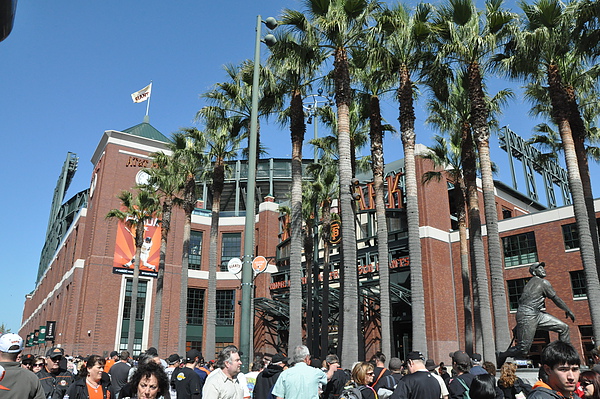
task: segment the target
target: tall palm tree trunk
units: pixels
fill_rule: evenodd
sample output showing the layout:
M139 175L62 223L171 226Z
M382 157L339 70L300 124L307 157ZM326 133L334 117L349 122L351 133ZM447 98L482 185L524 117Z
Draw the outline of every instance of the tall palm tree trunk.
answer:
M459 177L455 183L455 196L457 207L457 213L460 248L460 253L461 275L463 299L465 342L465 351L468 353L474 353L473 340L473 322L472 303L470 282L471 278L469 267L469 252L467 236L467 226L465 204L465 197L466 191L464 185L463 177Z
M216 308L217 272L218 266L217 261L220 209L222 192L224 187L225 171L223 160L217 159L213 169L213 199L211 213L210 247L209 260L209 269L207 298L206 303L208 304L206 314L204 346L204 353L208 360L215 357L216 335Z
M314 335L314 329L316 325L318 330L318 320L314 317L313 312L318 303L314 301L313 293L316 288L316 280L313 279L313 257L314 239L311 224L307 223L303 229L303 244L305 257L306 301L306 308L305 312L306 322L306 344L309 349L311 354L317 356L318 350L318 335Z
M484 357L489 360L495 358L495 352L505 350L510 344L510 336L508 324L508 309L506 297L504 273L498 225L498 219L489 147L489 129L488 125L489 111L483 91L481 74L479 64L475 62L469 64L467 70L469 86L469 98L471 105L471 122L478 151L480 163L486 225L487 232L488 260L490 273L492 294L494 326L496 338L494 344L494 335L487 331L492 325L484 325L483 337L484 341ZM487 286L479 289L484 295L489 292ZM481 291L485 288L485 294Z
M336 96L339 161L340 204L343 262L341 269L343 282L342 327L341 359L346 368L358 360L358 346L359 324L358 311L359 307L358 298L358 287L356 231L353 208L353 200L351 189L352 172L349 106L351 99L350 74L349 74L347 53L345 48L337 48L335 52L334 67L334 77Z
M483 353L486 359L491 359L495 356L493 341L486 340L485 335L492 336L492 320L488 284L488 279L485 261L485 255L481 227L481 220L477 187L476 182L476 156L474 152L474 144L470 129L463 129L462 156L468 208L470 252L471 256L472 278L471 282L473 291L475 320L475 332L476 350ZM492 354L486 354L486 350Z
M195 176L188 176L184 192L184 207L185 219L183 232L182 265L181 277L179 318L178 335L178 353L185 353L187 344L187 316L188 284L189 256L189 251L191 232L191 216L194 209L196 200L195 195Z
M589 172L588 155L585 147L586 129L577 104L573 88L567 88L567 92L569 99L569 105L570 111L569 122L572 130L572 134L574 142L574 147L576 152L579 172L581 179L592 239L594 247L594 253L595 261L600 275L600 245L598 231L598 226L596 221L594 200Z
M392 356L392 348L390 284L388 237L388 233L386 217L386 209L384 201L384 165L383 142L383 130L381 120L380 104L378 96L371 96L370 103L370 121L371 157L375 198L375 206L377 226L378 255L380 288L380 311L381 333L381 351L389 356Z
M412 330L413 350L427 353L426 319L425 314L425 302L420 235L419 230L419 217L417 183L414 148L415 142L413 94L412 84L409 71L406 67L402 67L399 72L400 76L400 85L398 91L399 108L400 114L399 120L404 151L405 189L408 232L408 244L410 260L412 312Z
M568 119L569 111L567 107L568 97L562 83L559 68L555 65L549 65L548 70L548 81L553 117L558 127L564 151L570 190L572 195L574 212L580 241L580 253L586 278L587 295L594 336L600 336L600 284L598 280L598 272L595 262L593 245L581 178L579 172L576 153L570 124Z
M133 354L135 337L135 331L137 315L138 290L141 258L141 250L144 238L144 221L137 222L136 229L135 244L136 250L134 260L134 271L132 279L132 294L131 301L130 320L128 328L128 349L131 354Z
M321 334L321 352L323 357L328 354L329 342L329 302L330 270L330 237L331 215L331 202L327 199L323 202L322 209L322 230L321 234L323 242L323 249L324 253L323 258L323 268L322 311Z
M292 148L292 176L291 199L291 221L290 244L290 302L288 351L290 352L297 346L302 344L302 286L301 282L302 274L302 155L302 147L304 139L305 129L301 92L295 90L292 94L290 108L291 112L290 121ZM307 259L307 266L311 260ZM307 308L307 319L309 310Z
M154 303L154 317L152 339L152 346L158 349L160 342L160 337L162 314L162 308L164 284L164 276L166 260L166 256L168 237L170 231L170 227L173 203L171 197L165 197L163 203L162 210L161 233L161 237L160 256L159 260L157 281L155 298Z

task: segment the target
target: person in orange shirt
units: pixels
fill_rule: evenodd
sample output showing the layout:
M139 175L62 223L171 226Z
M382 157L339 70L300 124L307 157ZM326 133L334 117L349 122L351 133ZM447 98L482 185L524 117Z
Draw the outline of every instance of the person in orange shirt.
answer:
M86 362L86 366L82 369L78 379L69 388L64 399L109 399L113 398L110 387L110 379L106 378L102 379L106 360L98 355L90 355Z
M119 355L117 351L112 351L110 354L109 358L106 359L106 363L104 367L104 369L107 373L113 365L119 360Z

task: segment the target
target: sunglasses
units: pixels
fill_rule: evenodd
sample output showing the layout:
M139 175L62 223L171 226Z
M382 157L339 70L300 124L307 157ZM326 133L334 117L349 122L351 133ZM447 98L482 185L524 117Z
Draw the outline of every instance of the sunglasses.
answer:
M580 382L580 385L585 388L586 386L594 384L590 381L584 380Z
M41 367L45 366L45 363L36 363L32 366L37 367Z

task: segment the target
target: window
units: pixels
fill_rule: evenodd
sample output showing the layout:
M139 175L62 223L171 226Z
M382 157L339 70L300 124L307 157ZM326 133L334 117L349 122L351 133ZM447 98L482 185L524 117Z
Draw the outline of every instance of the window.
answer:
M579 248L580 244L579 243L579 238L576 223L570 223L572 224L562 225L562 229L563 237L565 248L566 250Z
M144 280L139 280L138 287L138 294L136 318L136 322L133 346L133 354L138 355L141 351L142 345L144 317L148 282ZM133 280L129 278L126 281L126 287L122 322L121 327L121 335L119 345L119 350L124 350L128 349L128 328L131 316L131 305Z
M191 234L189 248L189 270L201 270L202 241L203 235L203 231L191 231Z
M221 270L222 271L227 271L227 264L229 260L235 257L239 257L241 252L241 233L223 233L222 238Z
M512 217L512 210L508 209L509 208L502 207L502 215L503 219L507 219Z
M146 300L147 286L147 281L140 280L138 284L138 296L137 305L136 320L144 320L145 304ZM126 289L124 306L123 313L123 319L130 319L131 315L132 284L132 279L127 279L126 284Z
M187 316L187 323L195 325L203 325L204 294L205 290L196 288L188 288Z
M217 314L216 319L216 325L233 325L234 321L235 290L218 290L216 293L216 310Z
M508 280L507 282L509 305L509 311L516 311L518 308L518 301L523 291L524 287L529 280L529 278L520 278L522 279Z
M504 256L505 267L527 264L537 262L538 260L537 251L534 232L529 232L520 234L503 238Z
M585 275L583 269L578 271L574 271L570 272L570 276L572 289L573 293L573 298L587 298L587 292Z

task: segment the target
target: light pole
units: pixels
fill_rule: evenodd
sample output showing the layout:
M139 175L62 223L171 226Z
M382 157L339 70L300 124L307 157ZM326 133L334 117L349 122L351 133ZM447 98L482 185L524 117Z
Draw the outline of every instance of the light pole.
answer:
M319 253L318 218L318 203L316 202L314 211L315 219L313 229L313 250L312 279L313 281L312 292L309 294L307 289L307 294L311 295L311 300L306 303L312 302L312 318L309 314L309 310L307 308L307 327L312 326L312 332L307 330L307 336L311 337L310 349L312 354L317 354L319 347L319 327L318 323L319 317L317 304L318 302L318 297L317 293L319 284L318 276L320 271L319 264ZM324 106L333 106L333 100L328 97L323 95L323 89L319 88L316 94L307 95L302 105L307 112L307 124L313 124L314 136L314 140L318 140L318 117L317 113L318 109ZM314 144L314 163L318 163L319 159L318 147ZM310 274L307 273L308 281L307 287L310 287ZM321 348L321 355L325 354L327 348ZM307 272L309 263L307 259ZM327 321L322 321L322 323L327 323Z
M253 272L252 267L254 240L255 218L255 195L257 152L258 101L258 95L260 60L261 26L263 22L270 29L274 29L278 26L275 18L269 17L264 22L259 14L257 18L253 76L252 91L251 120L249 143L249 151L247 185L246 209L244 235L244 251L241 286L242 290L240 339L240 347L243 372L247 372L250 360L250 343L254 316L251 311L251 305L253 290ZM263 41L269 46L275 44L275 37L268 33Z

